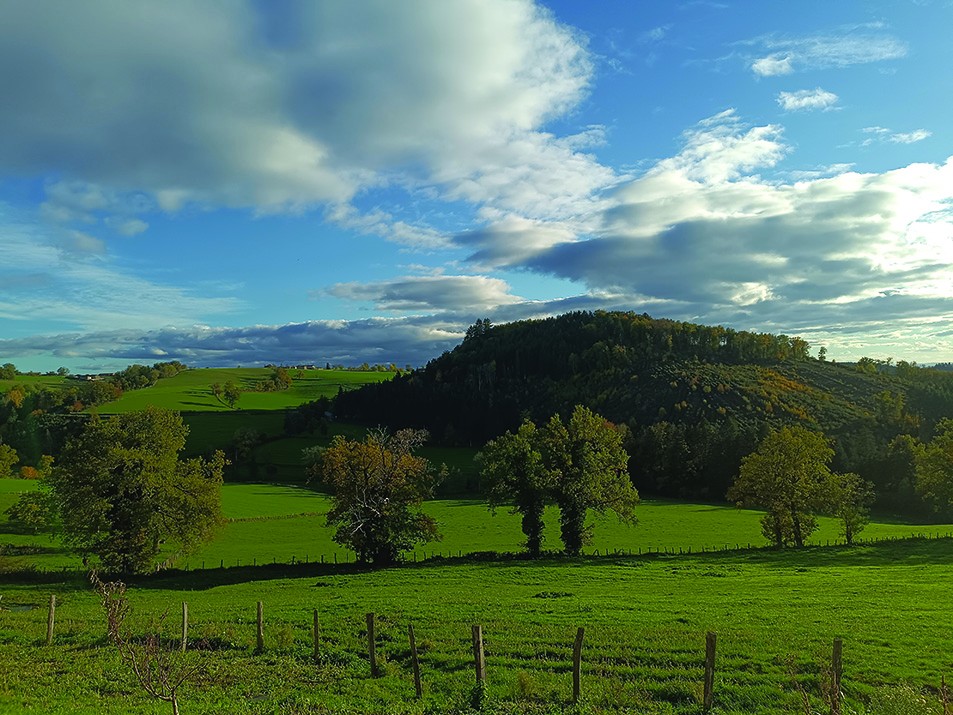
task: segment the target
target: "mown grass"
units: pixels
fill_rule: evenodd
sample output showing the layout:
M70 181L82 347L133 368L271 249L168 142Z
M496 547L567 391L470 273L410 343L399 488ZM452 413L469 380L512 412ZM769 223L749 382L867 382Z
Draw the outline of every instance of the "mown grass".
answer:
M228 412L232 409L211 394L211 385L216 382L222 384L232 380L245 390L236 405L238 410L284 410L325 396L332 397L341 389L351 389L367 383L384 381L393 377L393 373L372 371L328 370L290 371L294 382L290 389L274 392L253 392L256 383L269 377L272 371L267 368L200 368L187 370L173 377L161 379L151 387L126 392L116 401L99 406L96 411L105 414L123 413L140 410L153 406L184 412Z
M473 683L470 624L483 625L488 679L486 713L700 713L704 632L718 632L715 714L804 712L799 688L807 694L814 712L826 712L819 688L833 637L843 637L845 713L939 713L935 687L953 665L953 637L949 634L952 543L942 540L779 552L769 551L449 564L433 562L380 571L312 565L289 569L245 569L239 584L228 569L141 579L130 591L133 633L145 633L166 610L165 634L175 637L180 601L189 601L192 645L208 649L187 655L204 665L201 674L182 691L183 713L467 713ZM82 581L40 584L10 583L3 587L4 603L18 608L0 613L0 710L7 712L85 713L168 712L167 706L146 700L103 637L104 627L96 597ZM577 626L585 627L583 705L571 706L570 652ZM414 701L406 628L413 622L421 654L425 696ZM371 679L366 659L364 615L377 613L377 646L383 675ZM53 647L43 645L48 593L58 596L58 632ZM311 662L311 609L320 611L323 652L318 663ZM265 609L265 652L255 655L255 602L261 600ZM902 709L889 710L883 704L900 693ZM929 697L929 707L914 700Z

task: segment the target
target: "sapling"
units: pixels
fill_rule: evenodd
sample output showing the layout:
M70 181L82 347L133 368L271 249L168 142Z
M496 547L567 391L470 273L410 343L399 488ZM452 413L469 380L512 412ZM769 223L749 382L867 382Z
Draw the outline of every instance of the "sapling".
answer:
M91 571L89 578L100 597L106 616L108 640L116 646L122 660L130 667L141 687L152 697L171 704L173 715L179 715L178 689L199 670L199 663L183 663L173 650L163 645L160 633L165 614L159 620L158 628L143 639L137 640L131 639L123 625L131 610L126 594L126 585L121 581L103 582L95 571Z

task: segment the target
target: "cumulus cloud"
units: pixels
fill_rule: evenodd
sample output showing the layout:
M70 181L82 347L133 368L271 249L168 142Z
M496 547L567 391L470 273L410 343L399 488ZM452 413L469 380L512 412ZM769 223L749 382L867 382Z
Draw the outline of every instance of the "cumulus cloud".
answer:
M447 198L540 214L547 205L570 214L613 179L614 173L580 150L577 140L541 131L546 122L569 111L585 96L593 69L584 39L528 0L464 0L452 3L371 1L359 3L282 2L281 12L265 3L126 2L120 7L104 0L77 4L17 3L6 8L0 32L0 65L19 69L0 75L0 164L26 177L53 173L66 179L48 187L48 211L63 220L81 220L139 195L163 211L177 211L188 203L247 208L264 212L346 203L365 188L391 185L413 190L429 185ZM126 233L142 227L126 222Z
M777 98L778 104L786 111L812 111L819 110L826 111L834 108L838 100L838 95L819 88L812 90L801 90L789 92L785 91L780 92Z
M750 69L756 75L762 77L785 75L798 71L837 68L903 58L907 53L907 44L877 28L845 28L838 34L820 34L795 37L768 35L742 43L758 48L763 54L750 60Z
M683 151L659 162L640 177L614 190L600 212L600 228L560 241L543 241L529 249L505 251L506 241L493 239L492 227L476 244L481 251L492 245L499 264L567 278L594 290L667 305L666 314L786 331L805 322L798 314L811 316L819 324L877 325L884 320L883 307L890 306L892 321L923 320L930 315L951 315L948 273L953 257L953 158L942 164L915 164L882 173L858 173L842 167L836 173L793 180L767 179L756 173L774 165L787 151L778 127L747 127L734 112L723 112L685 133ZM515 239L509 245L526 246Z

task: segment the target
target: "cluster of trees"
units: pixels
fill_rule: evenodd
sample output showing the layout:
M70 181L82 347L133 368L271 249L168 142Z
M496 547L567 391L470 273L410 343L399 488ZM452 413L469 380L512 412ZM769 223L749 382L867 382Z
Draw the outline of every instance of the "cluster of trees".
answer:
M543 515L546 503L555 503L560 511L560 530L565 552L576 556L591 537L591 527L586 525L587 512L591 509L601 512L612 510L624 521L635 522L634 511L639 499L628 475L628 457L622 445L622 431L587 408L577 405L566 423L556 414L540 429L530 420L525 420L515 432L508 432L487 444L478 456L484 488L492 509L509 503L522 518L522 531L527 538L526 546L531 555L539 556L543 541Z
M223 385L217 382L211 384L210 389L213 396L231 409L236 405L242 393L241 387L233 381L229 380Z
M258 381L255 386L255 392L270 392L286 390L292 386L292 378L287 368L281 367L275 367L267 378Z
M158 362L150 366L135 364L129 366L120 372L113 374L108 380L123 391L142 389L154 385L159 379L173 377L184 370L188 369L186 365L178 361L171 361L167 362Z
M96 556L107 570L128 573L147 571L164 548L185 550L211 537L220 520L220 488L226 461L221 451L208 458L181 459L180 454L185 444L187 429L178 413L152 408L105 419L94 416L65 446L37 491L24 493L8 512L12 518L34 528L58 528L66 543L85 557Z
M740 506L762 508L767 512L761 521L763 535L775 546L802 546L817 527L816 515L820 513L834 514L841 522L843 534L849 545L867 523L867 511L873 500L873 486L855 474L837 474L829 468L834 451L823 435L797 426L783 428L768 435L754 452L743 458L738 478L728 493L728 498Z
M5 363L0 366L0 379L11 380L15 379L19 372L13 363Z

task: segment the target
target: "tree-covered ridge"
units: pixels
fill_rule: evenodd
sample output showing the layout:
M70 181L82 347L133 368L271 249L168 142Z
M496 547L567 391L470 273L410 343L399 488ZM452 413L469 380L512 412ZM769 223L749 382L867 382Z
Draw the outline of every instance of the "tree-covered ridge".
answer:
M376 425L426 427L438 442L479 446L508 430L515 430L524 418L540 421L555 413L567 416L578 403L629 429L626 445L635 486L647 492L681 497L722 499L737 474L742 456L750 453L767 433L784 425L797 425L826 434L833 440L835 471L859 473L877 486L880 502L911 509L924 507L913 491L911 458L898 436L928 439L937 420L953 413L953 375L902 361L864 359L855 364L840 364L809 356L809 344L800 338L746 332L618 312L576 313L491 327L485 320L472 327L461 344L422 368L388 382L339 395L335 408L340 417Z

